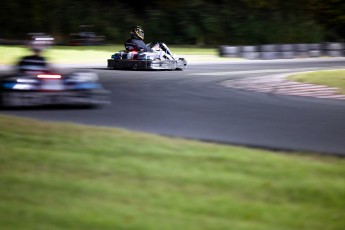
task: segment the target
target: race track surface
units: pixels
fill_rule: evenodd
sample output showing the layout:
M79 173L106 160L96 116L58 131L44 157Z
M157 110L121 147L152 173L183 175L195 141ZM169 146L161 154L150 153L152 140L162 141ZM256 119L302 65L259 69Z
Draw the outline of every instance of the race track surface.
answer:
M322 69L344 68L344 59L338 60L326 59L321 61L308 60L294 61L252 61L234 62L219 64L198 64L190 65L183 71L127 71L109 70L105 68L91 68L98 73L105 88L111 91L111 104L97 109L70 109L2 110L0 113L34 118L43 120L64 121L103 126L109 126L160 134L215 142L281 150L293 150L332 154L345 155L345 100L318 99L309 97L288 96L248 91L240 89L225 88L221 83L226 80L266 77L268 75Z

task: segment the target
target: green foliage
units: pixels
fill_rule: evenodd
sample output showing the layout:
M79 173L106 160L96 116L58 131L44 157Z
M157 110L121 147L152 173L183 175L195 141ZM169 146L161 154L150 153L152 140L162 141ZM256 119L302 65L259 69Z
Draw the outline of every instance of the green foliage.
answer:
M74 63L86 65L91 64L98 64L102 63L105 65L108 58L116 52L124 49L124 44L114 44L116 45L92 46L55 46L43 52L43 56L47 58L50 63L55 64L72 64ZM186 46L169 46L172 52L177 55L181 55L188 59L188 61L224 61L229 60L229 58L219 57L217 48L210 47ZM17 64L18 60L24 56L29 55L30 51L26 47L20 46L0 46L0 64L11 65Z
M339 93L344 94L345 94L345 70L326 70L322 71L319 71L304 73L289 76L289 80L291 80L304 83L309 83L323 85L331 87L335 87L339 89Z
M5 116L0 116L0 229L13 230L48 230L135 229L166 230L180 229L197 230L202 229L271 230L294 230L298 229L309 230L321 229L342 230L345 225L345 159L323 156L274 153L269 151L203 143L132 132L117 129L90 127L78 125L42 122Z
M345 2L342 0L309 0L309 9L312 13L317 22L325 28L327 28L326 36L329 41L335 41L341 39L345 40L345 13L344 15L345 9Z
M345 38L344 26L345 20L343 13L345 9L345 1L337 0L299 0L283 1L275 0L271 1L265 0L217 0L169 1L165 0L137 1L131 0L125 1L65 0L48 1L44 0L33 0L29 1L18 0L2 2L0 10L0 20L2 24L1 38L23 38L27 32L45 32L53 34L58 40L65 41L70 33L79 31L79 25L93 25L93 31L105 36L112 43L121 43L129 36L128 29L134 25L142 25L146 31L146 41L158 40L171 44L192 44L205 45L236 44L280 43L293 42L299 43L314 42L320 42L327 38L338 39Z

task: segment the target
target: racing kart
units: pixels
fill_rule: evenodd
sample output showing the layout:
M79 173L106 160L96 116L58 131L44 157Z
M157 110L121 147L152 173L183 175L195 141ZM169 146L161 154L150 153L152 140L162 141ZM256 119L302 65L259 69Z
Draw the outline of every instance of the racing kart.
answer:
M163 43L151 43L147 45L154 50L151 52L147 52L139 51L131 47L126 47L126 50L122 50L113 54L110 59L107 60L107 65L108 69L121 69L144 70L183 70L187 65L187 61L182 57L178 57L172 54L167 46Z
M31 72L17 73L0 78L0 107L17 107L40 106L52 105L85 106L89 106L91 107L109 103L109 95L108 91L104 90L101 84L99 83L97 74L92 72L82 71L84 72L72 72L64 74L58 74L53 72L43 71L33 73Z

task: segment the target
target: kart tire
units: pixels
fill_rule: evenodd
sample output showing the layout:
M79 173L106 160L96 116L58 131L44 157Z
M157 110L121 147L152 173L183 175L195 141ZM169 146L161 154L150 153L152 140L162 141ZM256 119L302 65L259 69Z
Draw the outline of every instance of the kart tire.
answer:
M179 58L177 61L176 68L174 69L178 70L182 70L186 67L187 63L185 59L183 58Z

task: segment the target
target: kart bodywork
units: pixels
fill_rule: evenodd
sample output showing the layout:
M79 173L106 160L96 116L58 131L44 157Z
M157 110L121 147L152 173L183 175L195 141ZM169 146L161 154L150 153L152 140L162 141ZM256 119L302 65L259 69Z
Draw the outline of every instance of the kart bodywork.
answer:
M110 69L122 69L145 70L183 70L187 65L187 61L182 57L178 57L170 53L170 51L164 43L159 43L159 48L153 52L142 52L135 50L130 49L124 50L117 52L111 56L111 58L107 60L107 67Z
M16 73L12 75L4 76L0 79L0 106L5 107L22 107L35 106L58 105L70 105L75 106L79 105L86 106L95 106L109 103L109 92L103 89L102 85L100 84L96 73L84 71L86 72L74 72L66 74L59 74L47 72L43 72L34 74L22 73Z

